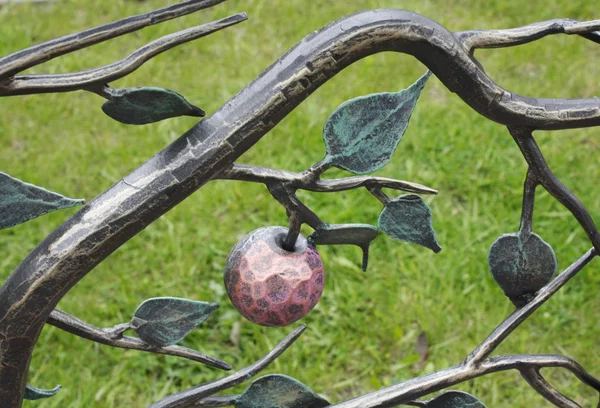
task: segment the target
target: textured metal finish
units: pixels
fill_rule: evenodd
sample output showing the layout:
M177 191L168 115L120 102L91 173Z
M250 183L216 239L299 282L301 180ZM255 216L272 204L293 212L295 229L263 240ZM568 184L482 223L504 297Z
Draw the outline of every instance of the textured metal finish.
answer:
M185 347L175 345L163 347L155 347L137 338L120 335L115 335L115 328L108 328L104 329L95 327L60 310L55 309L47 319L47 323L61 329L80 337L86 339L102 344L114 347L144 351L180 357L205 364L209 366L225 370L231 370L231 366L225 362L206 355L195 350L189 349Z
M163 297L149 299L143 302L137 309L131 322L131 326L136 332L140 339L155 347L163 347L175 344L180 341L205 320L220 306L216 303L202 302L178 298Z
M316 248L300 235L297 240L293 252L283 249L282 245L288 231L283 227L263 227L252 232L242 239L230 252L224 274L224 280L228 295L236 309L246 318L258 324L266 326L286 326L302 318L313 309L321 298L325 281L325 272L321 258Z
M329 402L315 394L309 387L290 377L282 375L268 375L255 380L235 402L235 408L322 408L330 405Z
M156 122L169 118L180 116L188 116L201 117L205 116L205 112L201 109L191 104L181 95L176 92L164 88L148 87L138 88L118 89L106 88L105 91L110 94L109 100L102 105L102 110L110 117L124 124L134 124L138 125Z
M164 398L151 406L150 408L189 408L198 406L197 404L204 398L215 394L223 390L231 388L246 381L259 373L282 354L305 330L307 326L303 325L296 329L276 346L273 350L258 361L252 365L221 379L217 380L188 389Z
M394 239L408 242L412 242L430 249L435 252L440 252L442 248L437 242L435 232L432 225L432 215L429 207L422 198L416 195L411 194L400 196L387 202L379 217L378 222L382 231Z
M44 240L15 270L0 289L0 400L5 408L20 408L31 353L43 326L62 297L96 265L133 236L210 180L218 178L245 178L265 183L271 193L290 213L290 227L285 242L288 246L296 242L301 224L306 223L317 230L326 224L294 195L299 188L335 191L363 186L384 203L388 200L380 188L423 188L380 178L351 178L334 181L320 180L320 176L328 167L326 162L319 163L300 175L234 166L234 161L320 86L347 66L369 55L385 51L403 52L414 56L426 65L447 88L456 93L473 109L489 119L507 126L530 166L524 196L522 227L531 224L535 186L539 184L569 209L585 230L594 248L538 292L532 300L501 323L462 364L370 393L333 406L349 408L393 407L461 382L498 371L516 369L545 397L560 406L570 405L540 377L539 368L562 367L573 373L584 383L600 391L600 382L567 357L539 355L489 357L490 353L520 324L595 257L600 249L600 234L585 207L550 171L532 136L533 130L556 130L600 125L600 100L596 98L567 100L526 98L501 88L488 77L473 54L475 49L518 45L555 33L577 34L597 42L600 21L580 23L569 20L554 20L517 29L452 33L428 18L404 10L375 10L360 13L341 19L308 36L216 112L195 126L173 143L87 205ZM49 59L134 30L215 4L220 1L189 1L168 8L49 42L0 59L1 88L8 89L17 82L14 74ZM153 407L192 407L207 397L245 381L279 356L301 332L301 327L261 361L228 377L175 394L155 403ZM56 322L66 329L91 338L100 333L76 320L67 318ZM48 85L37 88L36 93L56 91ZM104 88L88 89L104 96Z
M56 210L68 208L84 204L84 199L72 199L29 183L24 182L0 171L0 229L8 228Z
M184 2L147 13L134 16L46 42L9 55L0 59L0 78L8 78L17 73L70 52L88 47L101 42L139 30L145 27L183 16L221 3L226 0L190 0Z
M558 264L553 249L540 237L534 233L517 232L510 234L504 234L493 243L488 255L488 263L493 276L508 297L519 307L523 306L534 296L537 291L550 282L557 270Z
M108 97L111 97L102 93L103 85L121 78L133 72L153 57L176 46L208 35L241 22L248 18L243 12L217 21L188 29L162 37L137 50L124 59L108 65L80 72L65 74L45 74L16 76L7 80L3 81L0 73L0 96L8 96L55 92L67 92L77 90L89 90Z
M326 150L326 156L324 162L357 174L367 174L383 168L389 161L402 138L408 126L410 118L422 90L430 76L432 72L428 71L412 85L406 89L399 92L373 94L359 97L346 101L333 112L325 123L323 134Z

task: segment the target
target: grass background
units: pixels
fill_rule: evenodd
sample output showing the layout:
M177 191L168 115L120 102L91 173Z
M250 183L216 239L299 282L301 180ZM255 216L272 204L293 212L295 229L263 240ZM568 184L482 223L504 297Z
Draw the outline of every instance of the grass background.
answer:
M324 247L321 251L328 272L324 296L318 306L302 322L310 326L302 338L266 371L292 375L332 401L336 402L459 363L513 308L492 279L486 263L487 250L498 235L518 229L522 184L527 166L504 127L482 118L432 77L426 86L407 132L391 163L377 174L418 182L440 189L439 196L425 198L433 209L435 230L444 249L438 256L423 248L380 237L373 243L369 272L360 273L360 251L353 247ZM59 307L101 328L129 320L138 303L152 296L172 296L221 302L221 309L181 343L227 361L238 370L262 356L292 329L264 328L245 321L232 307L223 288L222 273L230 248L249 231L265 225L286 225L285 212L261 185L221 181L207 185L111 255L66 296ZM231 1L214 8L160 25L46 63L30 72L58 73L84 69L112 62L159 36L241 11L248 11L249 21L160 55L114 86L156 86L172 88L211 113L307 34L344 15L366 9L384 7L406 8L427 15L451 30L507 28L558 17L586 20L600 18L595 2L585 1L369 0L345 2L317 0ZM102 100L94 94L76 93L5 98L0 100L0 169L16 177L74 197L92 199L195 124L194 118L179 118L136 128L111 121L100 110ZM35 407L144 407L166 395L225 374L185 360L100 346L46 326L35 349L28 382L43 389L63 384L60 394L48 400L24 403ZM349 67L318 90L241 158L240 162L301 171L324 156L321 129L329 114L343 101L362 94L403 89L421 75L426 68L410 56L388 53L369 57ZM600 47L579 37L554 36L521 47L477 52L492 79L513 92L535 97L591 97L599 93ZM597 376L600 359L599 295L600 274L596 260L503 343L497 353L557 353L573 357ZM0 54L4 55L42 41L169 4L175 1L76 0L48 4L0 6ZM598 133L597 129L536 133L540 145L555 173L582 199L595 219L600 219ZM535 229L556 251L561 271L590 247L589 242L569 213L544 192L536 200ZM65 209L0 233L0 280L4 278L48 234L75 211ZM490 407L549 407L515 372L494 374L456 387L474 394ZM364 190L333 194L299 194L326 222L375 222L381 205ZM548 380L586 407L596 403L596 395L563 370L548 370ZM417 364L416 339L423 330L428 336L431 354L424 365ZM231 339L232 328L239 327L239 338Z

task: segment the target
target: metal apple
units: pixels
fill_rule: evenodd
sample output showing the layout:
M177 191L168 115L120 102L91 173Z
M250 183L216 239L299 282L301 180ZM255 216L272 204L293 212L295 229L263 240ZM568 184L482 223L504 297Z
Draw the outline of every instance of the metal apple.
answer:
M224 275L225 286L232 303L239 312L249 320L263 326L286 326L307 315L315 306L321 298L325 279L323 263L317 250L302 234L298 238L293 252L283 249L282 243L288 231L285 227L262 227L253 231L236 244L230 253Z

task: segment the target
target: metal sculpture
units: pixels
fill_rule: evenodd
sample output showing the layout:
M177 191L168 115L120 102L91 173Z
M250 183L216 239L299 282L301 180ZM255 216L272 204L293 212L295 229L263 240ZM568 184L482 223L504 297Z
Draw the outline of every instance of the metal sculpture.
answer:
M533 136L534 131L600 126L600 102L597 98L570 100L525 98L499 87L487 76L474 56L475 49L516 46L555 34L576 34L600 44L600 21L582 22L558 19L507 30L451 32L424 16L403 10L372 10L343 18L314 33L294 47L229 102L83 208L51 234L17 267L0 289L0 407L19 408L23 399L49 398L59 390L40 390L26 384L28 363L42 327L46 322L76 335L105 345L179 356L225 370L232 369L227 363L174 344L206 319L219 305L174 298L151 298L139 306L130 322L106 329L97 328L54 308L62 297L97 264L133 236L207 182L229 179L263 183L287 212L290 225L252 234L232 251L225 280L232 299L247 317L264 324L288 324L310 310L322 291L323 267L314 246L328 244L354 244L364 251L363 268L367 267L369 245L378 233L377 227L361 224L327 224L296 197L296 191L333 192L363 187L384 205L378 227L392 238L416 243L439 252L429 208L417 194L435 194L436 190L413 183L368 175L324 180L320 175L333 166L363 175L386 165L401 139L421 90L432 73L477 112L507 127L530 167L525 179L521 228L517 233L503 235L492 245L488 262L494 277L517 308L459 365L332 405L303 384L285 375L270 375L255 380L242 395L214 396L251 378L283 353L305 330L305 325L296 329L260 361L229 376L176 393L151 405L156 408L204 406L269 407L289 408L333 406L347 408L391 407L403 405L437 408L485 406L472 395L450 390L428 400L420 400L429 394L493 372L516 369L537 392L557 407L580 406L548 384L539 369L560 366L571 372L584 383L600 392L600 382L570 358L557 355L509 355L489 357L505 338L599 254L600 234L584 205L552 174ZM129 74L152 57L175 46L245 20L245 13L160 38L116 63L78 73L54 75L17 75L22 71L47 60L145 27L216 5L224 0L192 0L44 43L0 59L0 96L86 90L108 99L102 108L106 114L124 123L143 124L179 115L204 116L204 112L175 92L157 88L111 89L107 83ZM327 157L302 173L234 164L237 159L310 94L345 67L364 57L384 50L411 54L431 69L406 91L370 95L345 102L331 116L323 128ZM554 252L531 228L536 187L541 186L570 211L588 235L593 247L557 277ZM60 208L81 203L0 174L0 226L4 228ZM280 257L284 262L300 258L299 270L270 265ZM299 235L301 224L308 224L316 231L306 240ZM410 194L391 199L382 189L406 191ZM271 318L261 320L272 304L281 303ZM265 284L250 272L266 273ZM259 305L263 289L270 302ZM126 330L134 330L139 337L124 336ZM258 242L263 248L247 254Z

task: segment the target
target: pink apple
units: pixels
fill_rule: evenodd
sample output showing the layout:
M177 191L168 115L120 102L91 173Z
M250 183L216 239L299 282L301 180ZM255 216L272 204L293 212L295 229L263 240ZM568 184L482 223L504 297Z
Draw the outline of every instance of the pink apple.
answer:
M232 303L241 314L251 321L264 326L286 326L307 315L315 306L321 298L325 279L323 263L317 249L300 234L293 252L282 249L282 243L289 229L282 227L264 227L253 231L236 244L230 253L224 275L225 286Z

